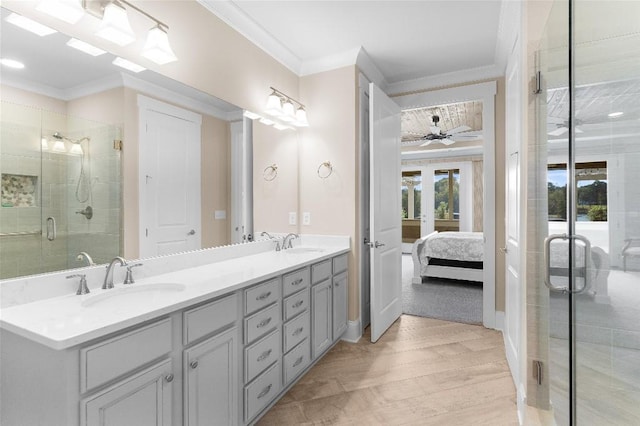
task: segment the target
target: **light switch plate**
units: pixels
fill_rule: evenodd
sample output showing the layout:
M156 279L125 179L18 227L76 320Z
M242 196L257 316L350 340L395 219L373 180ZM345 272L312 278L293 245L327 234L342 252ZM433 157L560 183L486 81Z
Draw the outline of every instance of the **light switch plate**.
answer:
M224 210L216 210L214 213L214 219L219 220L227 219L226 218L226 211Z
M297 213L295 212L289 212L289 225L296 225L297 223Z
M310 225L311 223L311 216L310 212L303 212L303 217L302 221L303 225Z

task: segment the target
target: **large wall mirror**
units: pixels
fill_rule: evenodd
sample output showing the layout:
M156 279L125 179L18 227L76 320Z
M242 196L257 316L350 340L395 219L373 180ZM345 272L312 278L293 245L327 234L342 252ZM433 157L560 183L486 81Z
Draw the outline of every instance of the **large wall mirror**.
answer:
M297 212L297 133L283 132L243 117L241 108L148 70L136 73L115 66L109 52L94 57L68 46L70 37L60 33L39 36L5 21L12 11L1 8L1 56L23 61L24 69L2 66L0 126L0 165L2 200L0 211L0 279L82 267L91 262L104 263L118 255L136 258L250 241L265 231L273 234L298 231L297 225L289 222L290 212ZM184 216L193 221L181 227L173 225ZM197 142L195 150L188 151L191 139Z

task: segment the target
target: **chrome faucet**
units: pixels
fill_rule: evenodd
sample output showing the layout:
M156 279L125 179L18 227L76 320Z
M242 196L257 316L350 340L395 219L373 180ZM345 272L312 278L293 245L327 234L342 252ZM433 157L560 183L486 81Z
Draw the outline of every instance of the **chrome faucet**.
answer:
M88 253L84 252L81 252L77 255L76 260L79 261L86 261L88 267L89 266L95 266L95 264L91 257Z
M102 289L110 289L114 287L113 282L113 268L116 263L118 263L122 266L126 266L126 260L118 255L117 257L113 258L111 262L108 264L104 281Z
M262 231L260 235L261 236L266 236L270 239L274 239L275 238L266 231Z
M294 233L290 233L285 236L283 241L282 243L282 247L283 249L292 248L292 239L297 238L299 238L299 235Z
M69 279L77 277L81 279L80 280L78 288L76 292L76 295L82 295L90 293L90 291L87 286L86 275L84 274L75 274L68 276L65 278Z

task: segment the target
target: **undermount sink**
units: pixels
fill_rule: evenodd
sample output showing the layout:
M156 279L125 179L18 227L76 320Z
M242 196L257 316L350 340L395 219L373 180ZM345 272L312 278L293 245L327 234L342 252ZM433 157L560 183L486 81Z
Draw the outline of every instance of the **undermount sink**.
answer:
M323 250L325 249L314 247L294 247L292 248L286 249L285 252L289 254L297 254L316 253L320 253L326 250Z
M150 284L131 284L106 290L98 290L98 293L88 295L80 304L84 307L89 307L98 306L103 307L108 306L121 307L125 305L139 305L145 303L152 303L185 290L185 285L176 283L154 283Z

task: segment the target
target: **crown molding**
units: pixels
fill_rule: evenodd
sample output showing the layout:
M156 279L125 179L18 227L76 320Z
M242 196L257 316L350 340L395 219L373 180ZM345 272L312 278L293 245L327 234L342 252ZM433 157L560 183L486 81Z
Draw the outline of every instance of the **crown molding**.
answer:
M303 62L300 71L300 76L304 76L341 68L347 66L356 64L361 48L355 48L346 51L310 60Z
M302 60L298 57L243 11L231 0L222 1L218 0L198 0L196 1L232 28L297 75L300 76L301 70L303 65Z
M500 11L498 30L494 60L495 63L504 75L509 56L512 52L521 28L522 6L521 2L513 1L502 1Z
M373 82L384 91L386 91L388 85L385 77L372 59L364 48L365 47L360 47L356 62L357 66L369 81Z
M440 87L452 86L460 84L491 79L500 77L505 75L498 65L493 64L486 66L430 76L387 84L386 93L393 96L414 92L427 90Z
M61 100L65 100L65 91L46 85L34 83L34 82L25 80L8 77L3 75L1 83L4 85L27 91L35 93L56 99Z

